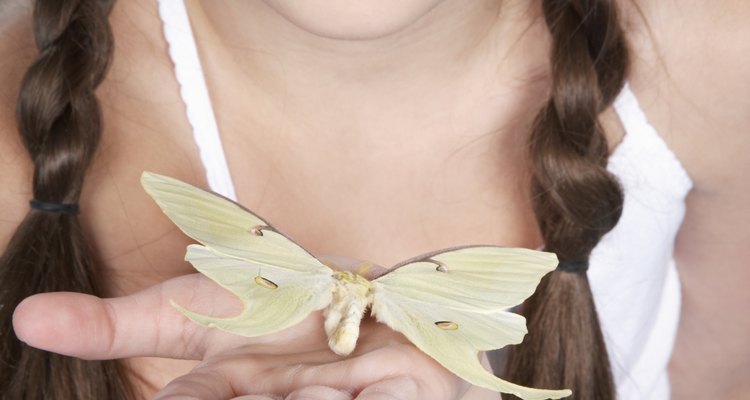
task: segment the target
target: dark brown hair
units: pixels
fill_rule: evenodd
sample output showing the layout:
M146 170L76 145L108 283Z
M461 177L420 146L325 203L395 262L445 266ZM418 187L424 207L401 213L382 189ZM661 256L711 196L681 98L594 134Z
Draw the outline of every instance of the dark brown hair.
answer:
M113 52L112 36L107 18L112 2L92 0L36 0L34 7L34 33L39 55L24 76L17 104L17 123L23 142L34 164L33 197L40 202L76 204L79 200L85 173L93 158L101 133L101 113L94 91L103 79ZM0 374L0 396L5 399L124 399L133 397L119 365L113 361L86 361L53 354L29 347L17 340L12 329L12 312L21 299L36 293L55 291L75 291L100 295L96 268L89 253L76 215L30 210L16 231L0 261L0 305L0 332L2 339Z
M622 205L622 195L616 180L605 170L609 150L598 117L622 88L627 66L626 47L612 0L542 0L544 17L554 39L551 56L553 84L550 99L536 119L530 141L531 156L534 163L533 189L534 207L548 251L556 252L563 262L585 262L603 234L616 225ZM34 11L34 26L39 55L25 76L18 100L18 129L34 163L33 198L48 203L78 203L86 171L93 157L101 134L101 114L94 92L105 74L114 49L107 17L114 0L36 0ZM31 210L19 226L0 261L0 341L0 396L9 399L118 399L136 398L122 367L114 361L85 361L52 354L28 347L17 340L11 328L12 311L22 299L38 292L71 291L98 294L97 270L87 248L77 216ZM614 400L614 390L608 360L586 274L556 271L546 276L533 296L523 306L530 332L523 344L512 348L507 367L509 380L534 387L572 388L576 399Z
M611 104L623 86L628 64L627 49L613 0L542 0L543 14L552 37L551 65L553 81L550 98L536 119L530 139L530 149L534 167L532 182L533 205L547 250L557 254L562 264L586 265L592 250L604 234L611 230L620 218L623 196L618 182L606 169L609 150L598 116ZM573 398L581 400L610 400L616 397L605 346L586 273L556 270L543 279L534 295L521 307L527 319L529 333L522 344L511 349L505 375L513 382L534 387L573 389Z

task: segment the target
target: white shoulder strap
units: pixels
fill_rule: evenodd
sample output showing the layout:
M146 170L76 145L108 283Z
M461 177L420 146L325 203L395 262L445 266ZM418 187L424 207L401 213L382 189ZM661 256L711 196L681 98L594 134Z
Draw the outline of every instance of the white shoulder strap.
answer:
M176 78L180 86L180 93L186 108L187 117L193 129L193 135L205 170L208 183L213 191L236 201L236 196L220 137L218 127L205 80L190 22L185 5L183 0L159 0L159 14L162 20L164 33L169 49L169 53L174 65Z
M609 162L609 169L617 173L620 169L627 168L623 163L631 165L637 160L640 165L647 169L648 175L657 175L664 178L662 190L666 190L681 196L692 188L693 183L687 172L674 153L648 120L635 95L627 83L615 101L614 107L625 130L625 135L610 157Z

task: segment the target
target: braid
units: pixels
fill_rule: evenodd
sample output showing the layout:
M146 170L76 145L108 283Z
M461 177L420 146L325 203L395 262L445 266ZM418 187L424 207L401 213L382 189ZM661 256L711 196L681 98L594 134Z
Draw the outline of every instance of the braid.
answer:
M530 141L530 149L534 167L532 186L534 208L547 250L558 254L562 264L573 266L587 265L590 253L604 234L614 227L621 215L623 196L619 184L606 169L609 148L597 116L610 105L623 86L627 68L627 49L612 0L542 0L543 13L552 37L552 91L550 99L536 119ZM615 392L605 345L585 272L568 272L557 270L545 277L534 295L523 305L523 313L528 318L529 332L522 345L511 348L507 369L508 378L517 383L537 387L572 388L575 399L596 400L615 399Z
M57 204L78 204L86 171L91 163L101 135L101 112L94 92L104 77L113 52L112 35L107 17L113 1L83 0L36 0L34 8L35 40L40 53L25 75L18 98L17 115L19 132L34 164L32 189L35 202ZM0 333L2 341L0 373L0 395L4 399L116 399L133 398L120 366L113 361L86 361L53 354L32 348L20 343L11 329L12 312L21 300L35 293L55 291L74 291L101 295L96 278L97 272L84 240L78 218L74 214L31 210L17 229L0 261Z

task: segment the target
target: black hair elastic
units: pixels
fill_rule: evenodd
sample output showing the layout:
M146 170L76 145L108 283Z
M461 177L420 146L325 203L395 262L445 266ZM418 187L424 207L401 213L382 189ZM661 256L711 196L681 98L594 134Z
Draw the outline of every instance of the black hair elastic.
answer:
M45 212L66 214L70 214L75 215L79 213L79 205L76 203L67 204L65 203L49 203L40 201L36 199L32 199L30 202L31 209L37 210Z
M557 267L557 270L565 272L576 273L584 273L588 271L589 264L588 259L584 261L560 261Z

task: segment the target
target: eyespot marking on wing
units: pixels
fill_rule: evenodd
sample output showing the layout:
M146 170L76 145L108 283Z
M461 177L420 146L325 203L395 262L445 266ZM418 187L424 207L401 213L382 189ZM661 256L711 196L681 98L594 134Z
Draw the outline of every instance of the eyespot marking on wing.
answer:
M448 271L448 267L445 263L429 258L428 258L424 260L426 261L435 264L436 266L435 271L443 273L447 273Z
M434 323L437 327L443 330L450 330L448 331L458 330L459 327L458 324L452 321L438 321Z
M263 277L259 275L254 278L254 279L256 283L260 286L271 289L275 289L278 288L278 285L272 281Z

